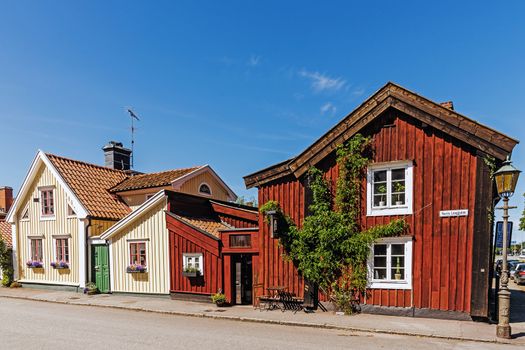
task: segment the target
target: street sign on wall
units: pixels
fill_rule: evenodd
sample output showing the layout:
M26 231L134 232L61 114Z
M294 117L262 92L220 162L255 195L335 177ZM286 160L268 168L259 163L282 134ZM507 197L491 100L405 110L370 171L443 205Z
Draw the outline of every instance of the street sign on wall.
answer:
M496 221L496 248L503 248L503 223L502 221L498 221L497 223ZM512 238L512 234L513 222L509 221L507 227L508 238L507 239L508 246L510 249Z

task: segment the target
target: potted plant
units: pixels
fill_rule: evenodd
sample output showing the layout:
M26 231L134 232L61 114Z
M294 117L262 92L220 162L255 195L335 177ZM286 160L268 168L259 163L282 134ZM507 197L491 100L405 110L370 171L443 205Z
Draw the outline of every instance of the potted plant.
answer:
M220 289L219 292L212 295L211 298L212 302L216 304L218 307L222 307L226 305L226 297L222 292Z
M26 266L29 268L34 268L32 269L39 268L43 268L43 264L41 263L43 262L30 260L26 262Z
M69 269L69 264L67 262L63 261L54 261L49 264L55 269Z
M386 185L382 184L377 187L377 193L381 195L379 205L381 207L386 206L386 202L385 200L386 198L386 194L387 190Z
M147 271L147 267L143 265L139 264L131 264L131 265L127 267L127 273L144 273Z
M395 275L394 273L395 280L401 280L402 275L400 271L400 259L401 258L397 257L396 262L396 266Z
M398 192L396 195L397 201L396 199L395 205L402 205L405 203L401 200L401 196L404 194L405 190L405 186L404 184L400 182L396 182L395 184L394 182L394 192Z
M97 293L98 291L98 289L95 283L91 282L87 283L85 288L84 289L84 294L91 295L93 295Z
M196 277L200 275L200 270L197 268L192 266L188 266L184 268L183 272L183 276L190 277Z

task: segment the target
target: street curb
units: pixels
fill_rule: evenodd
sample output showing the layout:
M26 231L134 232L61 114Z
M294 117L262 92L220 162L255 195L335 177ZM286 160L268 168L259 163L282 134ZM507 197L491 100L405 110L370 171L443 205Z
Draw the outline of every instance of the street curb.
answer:
M83 306L90 306L102 308L107 308L119 310L126 310L140 312L145 312L169 315L202 318L206 318L244 322L291 326L309 328L315 328L370 333L374 333L406 336L421 337L448 340L467 341L481 343L492 343L513 345L512 341L501 339L482 339L463 337L447 336L436 334L431 334L419 333L373 328L364 328L349 326L342 326L326 323L315 323L275 320L263 319L259 318L235 316L217 315L212 315L204 313L194 312L172 311L148 309L138 307L111 305L105 305L82 302L76 302L53 300L30 297L3 295L0 295L1 298L24 300L70 305Z

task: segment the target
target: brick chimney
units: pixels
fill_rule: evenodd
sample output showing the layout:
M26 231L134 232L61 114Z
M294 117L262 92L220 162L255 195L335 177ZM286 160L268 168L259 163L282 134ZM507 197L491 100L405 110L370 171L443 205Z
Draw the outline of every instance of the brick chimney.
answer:
M454 110L453 101L446 101L448 102L444 102L440 103L440 105L448 109L453 110Z
M0 220L4 217L11 207L13 203L13 189L10 187L0 187Z
M132 151L130 149L124 148L121 142L110 141L109 143L102 148L104 152L105 160L105 166L113 169L124 170L130 170L130 159Z

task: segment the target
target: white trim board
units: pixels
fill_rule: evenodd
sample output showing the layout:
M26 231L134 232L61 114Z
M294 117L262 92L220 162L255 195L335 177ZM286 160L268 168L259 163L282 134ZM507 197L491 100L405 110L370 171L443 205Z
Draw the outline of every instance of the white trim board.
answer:
M172 181L172 187L177 190L187 181L192 178L207 171L227 190L228 194L230 200L234 201L237 199L237 195L233 191L219 176L211 167L211 166L207 164L203 166Z

